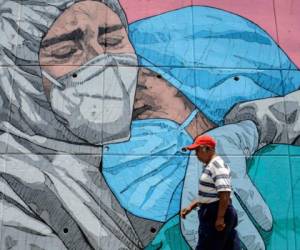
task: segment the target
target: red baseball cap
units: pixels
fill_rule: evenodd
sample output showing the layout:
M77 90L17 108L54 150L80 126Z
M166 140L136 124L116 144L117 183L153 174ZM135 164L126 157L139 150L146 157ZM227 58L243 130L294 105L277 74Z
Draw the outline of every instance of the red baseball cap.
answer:
M199 147L202 146L207 146L214 149L216 145L216 142L211 136L207 135L200 135L195 138L194 143L185 147L185 149L190 150L194 150Z

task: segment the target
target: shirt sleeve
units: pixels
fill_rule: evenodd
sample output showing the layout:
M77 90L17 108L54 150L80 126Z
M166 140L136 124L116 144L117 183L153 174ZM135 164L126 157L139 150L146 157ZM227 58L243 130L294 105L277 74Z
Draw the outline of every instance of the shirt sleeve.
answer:
M231 186L230 170L228 166L224 163L218 162L214 161L216 162L213 162L214 167L213 176L212 176L217 192L227 191L231 192L232 189Z

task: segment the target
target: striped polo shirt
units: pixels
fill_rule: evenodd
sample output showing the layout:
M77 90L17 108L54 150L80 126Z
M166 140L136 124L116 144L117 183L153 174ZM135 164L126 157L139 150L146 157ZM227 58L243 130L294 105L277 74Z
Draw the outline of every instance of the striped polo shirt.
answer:
M218 192L225 191L232 191L231 182L230 170L229 168L220 156L215 156L207 165L203 167L203 170L199 182L199 203L210 203L219 200L218 196Z

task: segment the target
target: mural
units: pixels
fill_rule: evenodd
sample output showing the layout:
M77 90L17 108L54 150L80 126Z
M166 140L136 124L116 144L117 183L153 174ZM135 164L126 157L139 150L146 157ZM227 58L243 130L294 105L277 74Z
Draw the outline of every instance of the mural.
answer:
M239 221L238 230L244 249L299 249L299 217L300 191L298 185L299 176L300 134L299 117L300 103L300 73L297 66L266 31L250 20L240 15L218 7L187 3L179 6L174 2L172 8L156 6L157 12L128 21L129 2L114 0L83 1L65 0L39 0L31 1L1 0L0 5L0 106L0 211L1 231L0 249L194 249L198 239L198 227L197 210L183 221L178 215L181 208L197 198L199 177L203 167L190 152L182 152L181 147L191 143L197 134L207 133L218 139L217 151L231 167L234 192L233 202L238 211Z

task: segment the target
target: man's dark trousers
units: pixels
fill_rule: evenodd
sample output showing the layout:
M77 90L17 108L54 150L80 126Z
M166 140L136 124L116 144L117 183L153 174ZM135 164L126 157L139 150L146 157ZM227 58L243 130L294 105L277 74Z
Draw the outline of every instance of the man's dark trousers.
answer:
M229 205L226 211L224 219L226 225L225 229L219 232L215 228L215 224L217 216L218 211L219 201L208 204L202 205L198 212L199 222L200 223L199 227L198 236L199 236L198 243L196 250L241 250L240 240L237 232L235 229L238 223L237 213L232 204Z

